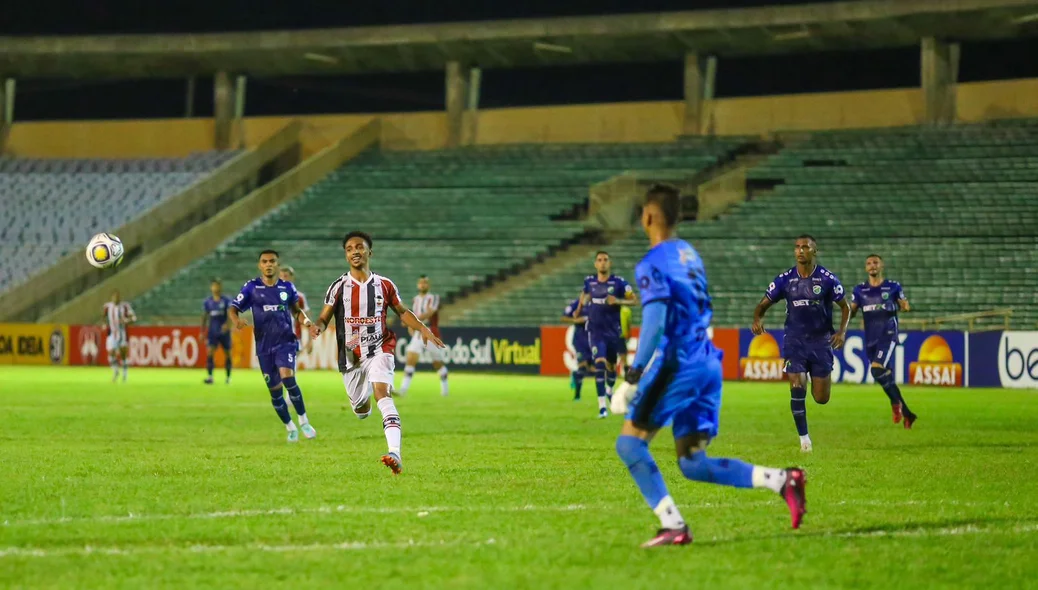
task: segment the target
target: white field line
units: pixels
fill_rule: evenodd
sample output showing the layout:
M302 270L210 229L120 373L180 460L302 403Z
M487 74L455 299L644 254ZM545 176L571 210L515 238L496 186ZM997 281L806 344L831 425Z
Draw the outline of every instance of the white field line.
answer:
M37 527L72 524L109 523L114 524L153 521L198 520L252 518L314 514L412 514L419 517L427 516L432 513L457 512L487 513L492 512L572 512L592 510L613 511L626 509L628 505L616 503L588 505L581 504L493 506L483 505L412 507L348 505L293 508L287 507L268 509L240 509L195 513L157 513L60 517L0 521L0 527ZM997 505L1010 506L1009 502L962 502L954 500L909 500L897 501L875 500L850 500L830 503L809 503L812 509L817 510L819 506L837 509L841 506L897 507L918 506L992 507ZM708 502L680 504L679 508L686 510L705 509L741 509L753 507L782 506L782 502L776 499L767 501L735 502Z
M249 543L234 545L199 545L137 546L131 547L99 546L44 548L12 547L0 548L0 559L10 557L30 557L41 558L75 556L124 556L185 553L192 554L208 554L238 551L284 553L332 551L357 551L391 549L401 550L411 548L456 547L493 545L496 541L492 539L477 542L451 541L420 541L410 540L406 542L350 542L272 545L260 543Z

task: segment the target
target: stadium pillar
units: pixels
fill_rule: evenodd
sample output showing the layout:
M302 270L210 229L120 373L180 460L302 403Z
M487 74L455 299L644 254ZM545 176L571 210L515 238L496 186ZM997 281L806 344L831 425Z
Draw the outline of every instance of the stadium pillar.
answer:
M704 60L696 53L691 52L685 54L684 81L684 110L683 135L698 135L704 133L708 127L704 123L705 116L709 111L709 106L713 98L717 64L716 57L711 56Z
M469 69L468 91L465 116L464 117L464 124L463 145L473 145L477 142L478 130L478 113L480 93L481 71L478 67Z
M7 125L13 124L14 120L14 115L16 92L16 80L13 78L4 78L0 80L0 110L0 123Z
M445 99L447 115L447 147L456 147L461 144L464 126L464 117L466 102L468 98L471 70L465 69L459 61L449 61L446 68Z
M956 120L956 87L959 65L960 46L956 43L951 43L931 37L922 38L920 66L925 108L924 119L927 124L940 124L951 123Z
M214 78L214 146L216 150L230 149L235 101L235 94L230 75L225 71L218 71Z
M195 94L196 80L194 76L192 76L187 78L185 92L185 107L184 114L185 118L192 118L194 115L194 98Z

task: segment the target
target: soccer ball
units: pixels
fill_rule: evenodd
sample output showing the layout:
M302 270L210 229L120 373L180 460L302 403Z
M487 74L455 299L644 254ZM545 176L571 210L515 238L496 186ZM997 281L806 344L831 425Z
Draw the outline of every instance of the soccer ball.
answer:
M120 239L113 235L106 233L99 233L90 240L86 248L86 257L89 263L94 267L102 269L114 267L121 262L124 254L124 248Z

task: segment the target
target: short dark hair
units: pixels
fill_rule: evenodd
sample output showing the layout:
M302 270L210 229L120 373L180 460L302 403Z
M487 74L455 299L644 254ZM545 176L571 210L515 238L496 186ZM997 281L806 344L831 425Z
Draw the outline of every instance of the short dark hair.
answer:
M220 278L214 277L211 280L211 284L221 284L222 286L222 282Z
M373 242L371 237L368 233L361 231L355 231L348 232L343 239L342 244L344 250L349 240L356 237L362 238L365 242L368 248L372 248Z
M603 250L598 250L595 255L596 259L599 255L605 254L607 257L611 257L609 253L607 251Z
M870 258L876 258L880 260L881 261L883 261L883 258L879 255L874 253L867 255L866 260L868 260Z
M424 279L428 279L428 276L425 274L420 274L418 278L420 280Z
M678 223L682 215L681 198L680 193L676 187L666 184L659 183L651 186L646 193L644 200L645 205L653 203L659 207L664 217L664 221L668 227L672 227Z
M809 234L803 234L796 237L796 240L807 239L816 244L818 243L815 237Z
M276 250L270 249L265 249L259 253L259 258L261 258L266 254L271 254L275 255L278 259L280 258L280 254Z

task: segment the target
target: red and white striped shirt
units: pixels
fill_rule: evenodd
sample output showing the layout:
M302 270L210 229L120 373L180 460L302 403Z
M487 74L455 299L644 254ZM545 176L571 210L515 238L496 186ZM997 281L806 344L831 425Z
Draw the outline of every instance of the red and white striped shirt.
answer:
M132 321L136 320L136 316L129 302L123 301L118 303L110 302L105 303L103 307L103 312L106 316L107 326L110 334L118 333L125 330L127 321Z
M438 326L438 319L440 303L440 296L430 293L416 295L413 301L412 310L414 314L420 318L426 313L431 310L436 310L425 322L435 336L440 337L440 332Z
M334 281L326 292L325 305L333 306L335 320L340 372L345 372L365 359L373 357L380 353L394 353L397 337L387 326L387 310L400 304L399 292L395 284L387 278L372 272L366 281L360 283L347 272Z

